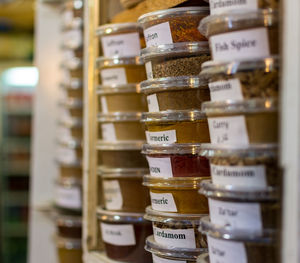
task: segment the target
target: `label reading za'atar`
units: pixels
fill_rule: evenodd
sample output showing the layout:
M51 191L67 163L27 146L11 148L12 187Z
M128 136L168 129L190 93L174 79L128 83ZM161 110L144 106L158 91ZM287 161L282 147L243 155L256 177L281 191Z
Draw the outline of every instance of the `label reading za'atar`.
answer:
M232 117L226 117L208 118L209 129L210 135L211 143L218 144L227 144L244 145L248 145L249 141L245 118L244 116L234 116Z
M147 141L149 144L159 144L170 143L174 143L177 141L176 134L176 130L170 130L168 131L156 132L152 132L146 131L146 135Z
M213 60L224 61L231 61L237 59L250 59L262 57L270 56L270 50L269 46L268 33L266 28L257 28L253 29L231 32L216 35L210 37L210 43L212 51Z
M101 223L100 226L101 228L102 238L105 243L108 243L113 245L124 246L134 246L136 243L135 234L133 225L129 224L109 224Z
M161 194L150 192L151 202L151 203L153 210L159 211L172 212L177 212L177 208L172 194L170 193L165 193Z
M258 8L258 5L257 0L210 0L210 10L212 15L217 14L219 14L233 10L241 9L246 10L254 10Z
M212 101L235 100L243 100L243 98L240 80L238 79L228 79L230 80L222 81L218 81L209 83L208 87L209 86L211 98Z
M156 46L158 45L171 44L173 43L173 40L169 22L165 22L151 27L144 30L144 35L147 47Z

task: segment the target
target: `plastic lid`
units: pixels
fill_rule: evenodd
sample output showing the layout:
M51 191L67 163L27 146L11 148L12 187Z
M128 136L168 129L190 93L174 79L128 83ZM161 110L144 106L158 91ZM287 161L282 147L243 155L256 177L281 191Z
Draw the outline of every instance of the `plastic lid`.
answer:
M266 112L273 112L278 111L278 103L277 99L250 99L245 101L235 100L237 101L231 100L216 102L204 102L202 105L202 109L207 115L212 114L220 114L224 115L230 113L243 113Z
M181 77L171 77L154 79L152 80L148 80L141 82L140 86L141 88L141 92L145 93L146 95L149 94L159 92L177 90L197 89L199 88L208 89L208 85L207 80L201 77L196 77L183 76Z
M204 253L200 255L197 259L197 263L210 263L209 256L209 254L208 253Z
M96 59L96 67L99 68L110 67L118 65L142 65L144 64L140 58L141 57L113 57L109 58L105 57L100 57Z
M82 218L81 216L69 215L65 215L57 213L54 216L57 226L70 227L81 227L82 225Z
M246 28L248 29L251 28L251 24L253 27L264 26L270 26L278 22L278 11L271 9L259 9L254 11L244 10L234 10L224 14L208 16L201 20L200 24L198 28L199 30L204 36L209 37L210 26L216 28L219 26L219 30L222 29L221 25L226 24L230 30L235 28L239 29ZM217 32L220 33L222 32Z
M82 118L78 118L73 117L69 118L63 118L59 120L59 124L67 128L80 128L84 125L83 124Z
M128 84L124 85L99 85L97 88L97 89L96 93L100 95L114 94L119 93L138 93L140 92L140 88L139 84Z
M279 59L278 55L273 57L269 57L256 59L252 59L236 61L227 62L209 61L205 62L201 65L202 69L200 75L206 75L223 74L228 75L235 74L238 72L252 70L260 69L265 71L266 72L270 72L274 70L279 68Z
M57 184L66 188L77 187L82 185L82 180L78 178L74 177L59 177L56 182L57 182Z
M59 237L56 237L56 243L58 248L70 250L78 250L82 248L82 243L81 245L82 240L80 239L71 239Z
M149 169L145 168L108 168L104 166L100 166L99 168L98 166L98 173L102 178L106 178L125 177L141 177L148 173L149 173Z
M72 149L77 149L81 147L81 140L73 138L69 138L63 137L65 138L60 137L62 138L57 138L57 143L62 146Z
M113 151L124 150L141 150L142 147L144 143L144 141L127 141L109 142L99 140L97 144L97 149L99 150L103 150L107 151L109 150Z
M154 239L153 234L146 239L145 250L158 256L174 259L180 260L184 260L195 261L200 253L207 252L207 249L201 248L194 248L196 249L188 248L179 248L171 246L166 246L156 243Z
M82 59L77 57L73 57L73 58L66 60L65 59L62 63L62 67L66 69L73 70L74 70L78 69L82 67L83 63Z
M207 118L205 114L201 111L195 110L189 111L191 110L185 110L177 111L169 110L167 111L153 112L143 113L141 118L141 122L165 122L176 121L174 122L183 121L191 121L202 120Z
M276 232L275 230L265 229L263 231L259 231L255 230L254 231L239 229L236 228L231 226L222 226L216 225L210 222L210 220L208 216L207 216L200 219L200 224L199 231L212 237L217 238L236 241L240 241L260 243L270 243L276 236Z
M57 159L57 163L61 166L65 168L82 168L82 161L81 159L71 160L73 161L68 161L61 159Z
M271 201L276 201L279 197L279 192L272 187L268 187L265 189L250 188L247 186L242 186L244 187L239 186L225 185L227 186L213 184L211 180L205 180L200 183L200 188L199 193L204 195L209 198L220 199L220 200L224 199L228 199L235 200L242 202L248 202Z
M160 145L144 144L142 149L142 153L145 154L193 154L197 155L201 148L200 149L201 144L189 143L185 143L187 144L166 144Z
M119 23L115 24L106 24L101 26L97 28L96 33L97 36L102 36L111 34L116 33L129 33L133 31L142 32L142 29L138 23Z
M145 222L143 213L137 213L119 212L109 211L104 209L100 207L98 207L96 212L99 219L104 222L119 223L124 223L141 222Z
M209 177L169 177L171 178L156 177L149 175L145 175L143 185L147 186L148 187L171 188L184 188L195 189L199 189L200 185L200 183L204 180L209 179Z
M185 57L191 55L195 56L196 55L206 54L210 55L209 45L207 41L202 41L204 42L181 42L177 43L160 45L156 46L152 46L141 50L141 58L145 61L151 60L153 58L160 56L177 57L181 55Z
M99 113L98 116L98 122L127 122L136 121L140 121L141 117L141 113L135 112L116 112L112 113Z
M184 15L198 15L209 14L209 7L181 7L179 8L173 8L146 13L138 18L138 23L142 24L147 23L154 20L162 19L170 17L179 16L183 19L185 19Z
M70 81L62 83L60 83L60 87L67 90L75 90L82 89L83 87L82 79L77 78L74 78L70 79Z
M68 98L64 100L59 103L62 106L69 109L81 109L83 106L83 100L78 98Z

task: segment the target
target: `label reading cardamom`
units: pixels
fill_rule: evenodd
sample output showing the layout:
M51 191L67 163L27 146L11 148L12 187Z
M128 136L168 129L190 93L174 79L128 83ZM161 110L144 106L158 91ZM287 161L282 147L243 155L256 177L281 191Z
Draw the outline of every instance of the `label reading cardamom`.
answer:
M114 68L110 69L103 69L100 71L101 77L102 85L123 85L127 84L127 80L126 73L124 68Z
M81 194L81 189L80 191L79 187L65 188L66 187L57 186L56 189L56 204L59 206L71 209L81 209L82 205Z
M147 160L149 165L149 168L151 176L158 177L168 178L173 177L172 167L171 162L171 158L159 158L151 157L147 156Z
M231 117L224 117L208 118L209 130L210 135L211 143L218 144L223 144L244 145L248 145L249 141L245 118L244 116L233 116Z
M106 141L113 142L117 141L116 135L115 128L113 123L103 123L105 124L101 124L102 133L102 137L103 141Z
M162 194L154 193L150 191L151 203L153 210L159 211L172 212L177 212L177 208L172 194L170 193L164 193Z
M253 29L245 30L220 34L210 37L210 44L212 51L213 60L222 61L231 61L237 59L251 59L270 56L270 50L269 46L268 33L266 28L257 28Z
M157 256L154 254L152 254L153 263L186 263L186 261L178 260L173 260L164 258Z
M148 28L144 30L144 35L147 47L162 45L168 44L172 44L173 42L172 35L169 22L165 22Z
M101 230L102 236L103 241L106 243L119 246L132 246L136 245L136 241L135 237L134 226L130 224L112 224L100 223Z
M159 106L156 94L154 94L147 96L147 98L148 108L149 112L159 112Z
M228 79L230 80L212 82L208 84L210 90L211 100L214 101L235 100L243 100L243 96L241 86L240 80L238 79Z
M229 11L241 9L246 10L255 10L259 7L258 6L257 0L210 0L210 10L212 15L224 13Z
M149 61L145 63L146 72L147 76L147 79L153 79L153 74L152 65L151 61Z
M119 182L116 180L103 180L103 182L104 196L106 209L111 210L118 210L122 209L123 203L123 199Z
M132 57L139 56L140 54L141 47L139 34L136 31L135 33L131 33L106 36L105 37L101 37L101 41L104 55L106 57L112 57L117 56L122 57L126 56L127 57Z
M149 144L162 144L175 143L177 140L176 134L176 130L171 130L167 131L157 132L152 132L146 131L146 135L147 141Z

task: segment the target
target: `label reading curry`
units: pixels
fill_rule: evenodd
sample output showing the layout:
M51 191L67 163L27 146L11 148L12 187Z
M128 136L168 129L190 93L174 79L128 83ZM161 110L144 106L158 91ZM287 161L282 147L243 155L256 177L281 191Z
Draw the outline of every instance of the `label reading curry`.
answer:
M176 130L170 130L168 131L154 132L146 131L146 135L147 141L149 144L166 144L175 143L177 140L176 134Z
M155 25L144 30L144 35L147 47L162 45L168 44L172 44L173 42L173 40L169 22L165 22L157 25Z
M172 194L170 193L165 193L161 194L157 193L154 193L150 191L151 203L153 210L165 212L177 212L177 208Z

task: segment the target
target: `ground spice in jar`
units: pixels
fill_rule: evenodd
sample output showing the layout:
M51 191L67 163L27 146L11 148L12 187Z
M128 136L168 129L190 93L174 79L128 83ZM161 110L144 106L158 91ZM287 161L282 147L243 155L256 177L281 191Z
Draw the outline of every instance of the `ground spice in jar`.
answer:
M144 113L141 120L145 125L147 142L150 144L159 144L182 143L200 143L209 142L209 136L207 120L206 119L201 111L164 111L166 112Z
M58 251L58 255L59 261L61 263L83 263L82 258L83 254L81 246L81 239L67 239L58 237L56 243Z
M206 80L198 77L173 77L171 78L165 78L149 80L145 81L140 84L141 90L147 97L148 106L149 112L154 112L170 110L194 110L201 109L202 102L210 101L210 93L207 84Z
M213 101L222 100L239 100L257 98L265 98L278 97L279 85L279 77L278 58L273 58L269 58L240 61L224 63L216 62L211 61L203 64L202 67L201 76L208 80L211 94L211 98Z

